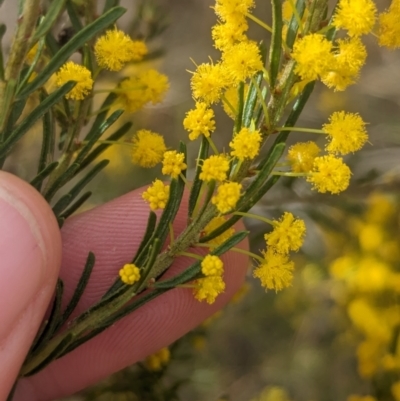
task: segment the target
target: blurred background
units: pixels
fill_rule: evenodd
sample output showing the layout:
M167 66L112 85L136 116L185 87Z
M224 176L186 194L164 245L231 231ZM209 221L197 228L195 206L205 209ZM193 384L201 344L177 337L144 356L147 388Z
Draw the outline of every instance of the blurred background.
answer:
M400 357L397 345L400 320L398 306L400 264L399 241L400 96L400 52L379 48L373 35L363 39L368 49L368 58L357 85L352 86L344 92L332 92L319 83L298 123L300 127L320 128L333 111L358 112L367 123L370 141L360 153L345 158L353 172L351 188L339 196L325 196L311 192L307 183L284 178L252 212L275 218L287 210L306 220L308 232L305 245L296 257L296 276L292 287L280 293L265 292L251 276L241 295L223 312L171 347L171 360L165 368L155 371L143 365L127 370L73 400L180 400L285 401L342 401L353 395L373 395L378 400L400 400L400 389L396 395L395 386L399 379ZM125 118L133 121L135 130L145 128L163 134L168 147L175 148L180 139L187 139L182 123L185 114L194 104L190 92L190 70L210 57L217 59L219 55L212 45L210 29L216 22L211 0L152 0L143 2L156 12L147 17L159 19L167 28L149 47L166 51L163 56L149 63L169 76L171 86L166 99L162 104ZM103 155L112 162L92 183L90 188L95 194L81 210L91 208L148 183L161 174L157 169L145 170L131 165L129 146L113 146ZM19 145L15 157L24 162L16 164L11 156L6 169L29 180L37 144L34 132L30 139ZM233 122L216 106L217 129L213 137L219 148L227 147ZM129 9L119 25L129 32L138 5L137 1L125 0L120 3ZM264 247L262 234L265 229L252 221L246 221L252 233L252 247L255 252ZM6 1L0 16L1 23L16 18L15 2ZM257 1L256 15L266 22L270 21L269 2ZM265 31L251 23L250 37L256 40L269 38ZM189 148L190 169L195 165L197 143L190 143ZM148 386L159 385L157 392L147 392L137 384L138 379ZM295 141L316 139L306 133L293 133ZM378 7L382 12L390 3L379 0ZM101 85L111 87L106 75Z

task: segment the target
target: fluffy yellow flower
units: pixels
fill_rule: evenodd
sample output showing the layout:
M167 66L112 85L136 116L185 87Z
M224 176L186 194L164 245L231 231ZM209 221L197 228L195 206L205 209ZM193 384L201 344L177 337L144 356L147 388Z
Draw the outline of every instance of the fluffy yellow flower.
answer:
M64 96L68 99L77 100L82 100L89 94L92 89L93 85L93 80L91 77L91 72L85 67L81 65L75 63L71 61L66 62L56 74L56 86L60 87L69 81L75 81L76 83L75 87L69 92Z
M186 116L183 122L184 128L191 133L189 133L189 139L193 140L197 139L200 135L203 135L208 138L215 129L215 123L214 119L215 115L213 110L207 107L205 103L201 102L197 102L194 109L187 112Z
M290 213L286 211L278 222L274 222L274 227L272 231L264 235L264 238L269 248L273 248L276 253L286 254L290 251L298 251L303 244L306 227L304 221L300 219L297 219Z
M350 302L348 309L348 314L354 326L362 333L366 336L384 343L386 343L390 340L392 333L387 321L382 318L382 311L372 305L369 301L364 298L357 298Z
M166 347L162 348L162 349L155 353L150 355L145 359L144 364L148 370L153 371L157 371L161 370L163 366L167 365L170 359L170 350Z
M332 43L326 39L324 35L318 34L309 34L295 41L293 48L292 58L296 61L295 73L299 75L302 80L312 81L325 74L329 71L334 61L334 56L332 53Z
M148 50L148 49L144 41L140 40L134 40L132 46L132 61L141 61L146 54L147 56Z
M169 88L169 84L167 76L158 72L157 70L153 69L148 69L138 74L138 78L140 83L144 86L144 94L145 98L152 102L152 104L156 104L162 102L164 98L165 94Z
M343 91L350 85L355 83L358 77L361 68L365 62L367 54L365 46L362 43L359 37L354 37L346 39L340 39L337 41L338 49L334 57L334 63L331 67L331 71L327 72L321 79L324 84L336 91Z
M305 179L309 182L313 184L313 189L315 189L321 193L330 192L333 194L337 194L347 189L350 181L351 171L341 158L337 158L331 155L324 156L315 158L312 173Z
M208 304L213 304L217 296L225 290L225 283L221 276L208 276L210 277L201 278L195 281L195 287L193 291L195 299L199 301L205 300Z
M201 269L202 273L206 276L222 276L224 272L223 263L221 259L217 256L213 255L207 255L203 260L201 263Z
M169 175L173 178L177 178L184 169L185 171L188 165L184 162L185 158L184 153L180 153L176 151L168 151L164 153L163 160L162 165L163 163L162 172L165 175Z
M124 110L129 113L133 113L138 111L142 109L149 101L144 95L143 87L139 81L138 77L130 77L132 78L124 79L120 84L118 90L118 100Z
M241 184L234 182L228 182L220 185L217 190L217 194L211 198L211 202L216 206L220 213L224 214L229 212L234 209L240 197L240 192L242 188Z
M142 194L142 198L149 203L152 210L164 209L168 200L170 187L169 185L165 185L161 180L156 179L151 186L149 186L147 190Z
M220 64L213 64L203 63L198 66L191 79L191 86L194 98L204 101L207 104L215 103L219 101L223 91L229 83L225 68Z
M259 265L253 272L253 276L260 279L261 285L267 289L274 289L275 291L279 291L292 285L294 264L286 254L278 254L271 250L268 250L263 254L264 258L264 262Z
M219 23L212 28L212 38L214 42L214 47L219 50L224 51L228 49L232 46L239 42L248 40L245 33L248 29L248 25L246 20L244 20L238 24L234 21L230 21L223 24Z
M136 265L132 264L125 264L122 269L119 270L119 275L122 281L126 284L127 284L131 285L140 280L140 270Z
M97 62L100 67L113 71L118 71L122 69L125 64L133 60L138 61L142 59L145 54L147 54L147 48L143 41L133 41L130 37L120 30L116 29L108 30L107 32L98 39L94 47L94 50Z
M315 142L310 141L308 142L298 143L290 147L288 153L287 158L291 164L291 168L293 172L307 172L311 171L313 167L314 159L317 157L321 150Z
M211 240L207 242L207 246L208 244L211 251L223 243L233 235L235 231L233 227L231 227L223 233ZM218 228L227 221L225 217L223 216L218 216L214 218L206 225L206 226L203 231L204 236L206 236Z
M263 69L263 64L259 48L255 42L251 41L244 41L230 47L224 52L222 58L223 62L223 66L226 70L229 78L234 84L244 81Z
M358 36L370 33L374 26L376 14L376 4L371 0L340 0L333 20L333 25L338 28L342 28L348 31L349 36Z
M132 161L133 163L142 167L149 168L153 167L162 161L166 148L164 138L160 135L151 131L143 129L138 131L135 135L132 140L133 143L132 148Z
M232 140L229 145L232 150L230 154L235 157L237 157L240 161L244 161L246 159L253 159L259 154L260 146L262 139L261 134L258 130L252 131L244 127L236 134Z
M328 124L324 124L322 128L328 135L330 139L330 143L326 147L327 151L331 153L336 153L344 155L361 149L368 140L368 136L365 127L366 124L358 114L354 113L347 113L343 111L333 113L330 117Z
M400 8L400 0L393 0L388 10L379 15L379 20L378 35L379 45L387 47L390 49L395 49L400 48L400 26L399 22Z
M254 7L254 0L216 0L215 10L216 14L224 21L226 21L234 18L236 19L240 14L244 17L246 13L248 13L250 9Z
M227 173L229 169L229 161L225 155L213 155L203 161L202 170L199 176L200 179L204 181L209 181L214 180L218 182L224 181L227 177Z
M136 76L123 80L118 88L119 100L123 108L130 113L136 112L142 108L148 103L156 104L162 102L169 87L168 78L164 75L153 69L149 69L141 72Z

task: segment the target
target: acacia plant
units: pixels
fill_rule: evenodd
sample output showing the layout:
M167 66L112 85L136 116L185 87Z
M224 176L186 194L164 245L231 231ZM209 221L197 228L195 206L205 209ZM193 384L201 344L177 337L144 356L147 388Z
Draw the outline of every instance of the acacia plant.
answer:
M190 77L194 106L183 118L183 126L188 132L188 139L199 144L194 176L186 176L189 163L185 141L176 149L169 149L162 134L143 128L134 133L132 141L132 162L144 168L151 168L161 163L163 177L154 181L143 193L143 201L149 204L148 225L138 252L115 275L115 280L99 301L74 319L70 318L84 291L95 263L95 254L89 253L75 292L66 307L62 311L63 282L58 281L51 313L41 328L20 371L20 377L34 375L56 359L61 358L146 303L177 287L185 287L200 302L212 303L225 288L222 255L228 251L246 253L254 263L253 275L260 279L262 287L278 291L291 285L294 266L289 254L301 248L306 229L304 222L288 211L278 220L271 220L249 212L282 177L295 177L308 181L314 191L336 195L349 186L351 171L341 156L360 150L367 141L366 123L359 114L337 110L319 130L297 127L297 122L316 85L324 84L334 91L342 91L356 82L367 55L362 37L373 33L381 45L396 49L400 44L399 23L400 1L394 0L388 10L378 15L373 0L340 0L334 8L325 0L271 0L272 26L256 17L256 0L217 0L214 6L217 21L212 30L214 45L220 52L220 58L196 65ZM16 163L14 150L38 121L42 124L42 145L37 157L36 173L26 179L37 189L51 206L60 226L91 196L84 188L110 161L102 159L102 152L110 146L116 146L131 129L131 122L112 128L121 115L133 114L150 104L161 103L169 87L168 77L151 67L125 77L123 68L130 63L139 63L151 57L148 41L160 31L150 29L145 37L126 34L118 26L118 19L127 11L118 5L119 0L107 0L101 11L95 1L62 0L50 2L48 7L43 7L40 0L21 0L17 27L8 54L1 53L0 72L0 166L5 166L8 158ZM235 232L234 225L245 216L265 222L265 249L259 254L253 254L236 246L248 236L248 231ZM218 131L213 110L219 103L232 120L231 139L224 150L218 149L213 140ZM96 86L104 73L115 75L114 86L107 90L107 97L98 110L93 110L93 99L105 90L96 90ZM189 194L187 226L176 236L172 225L186 190ZM176 258L183 255L193 258L193 264L174 276L164 280L163 276ZM63 40L57 40L55 29L59 17L65 14L71 25L72 35L63 34ZM257 24L265 29L265 40L257 43L246 35L250 24ZM322 149L315 141L301 142L302 132L314 133L327 141ZM295 144L287 149L286 142L290 134L295 133ZM196 247L205 248L202 256L193 252ZM6 28L2 24L0 31L2 37Z

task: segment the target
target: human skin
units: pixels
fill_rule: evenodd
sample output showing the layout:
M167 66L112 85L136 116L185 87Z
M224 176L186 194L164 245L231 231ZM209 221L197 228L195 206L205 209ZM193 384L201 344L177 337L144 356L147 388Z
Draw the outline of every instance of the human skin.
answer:
M148 206L141 198L142 189L131 192L106 204L68 219L60 232L50 207L33 187L11 174L0 172L0 373L0 400L6 399L51 300L58 275L64 282L64 305L68 302L77 283L89 251L96 255L96 263L88 285L74 315L85 310L100 298L115 279L122 265L130 261L141 240L147 220ZM34 376L20 380L15 393L14 401L43 401L69 395L86 387L168 345L195 327L226 304L243 282L249 260L242 254L228 252L224 257L226 289L212 305L195 300L190 289L185 288L175 289L161 296L120 321L101 334L64 357L56 361ZM175 235L185 227L187 216L187 206L185 200L174 223ZM183 257L177 259L166 275L170 276L188 266L193 260ZM247 241L237 246L247 249ZM204 253L204 248L193 252Z

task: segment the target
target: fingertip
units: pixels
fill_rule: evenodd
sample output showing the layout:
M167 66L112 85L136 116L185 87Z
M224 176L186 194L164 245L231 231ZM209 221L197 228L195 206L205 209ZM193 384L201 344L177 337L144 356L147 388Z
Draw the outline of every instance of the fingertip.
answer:
M53 292L61 261L61 238L57 223L50 207L37 191L26 182L8 173L0 172L0 253L1 257L0 270L0 337L0 371L5 372L0 379L0 399L5 398L17 374L42 320Z

